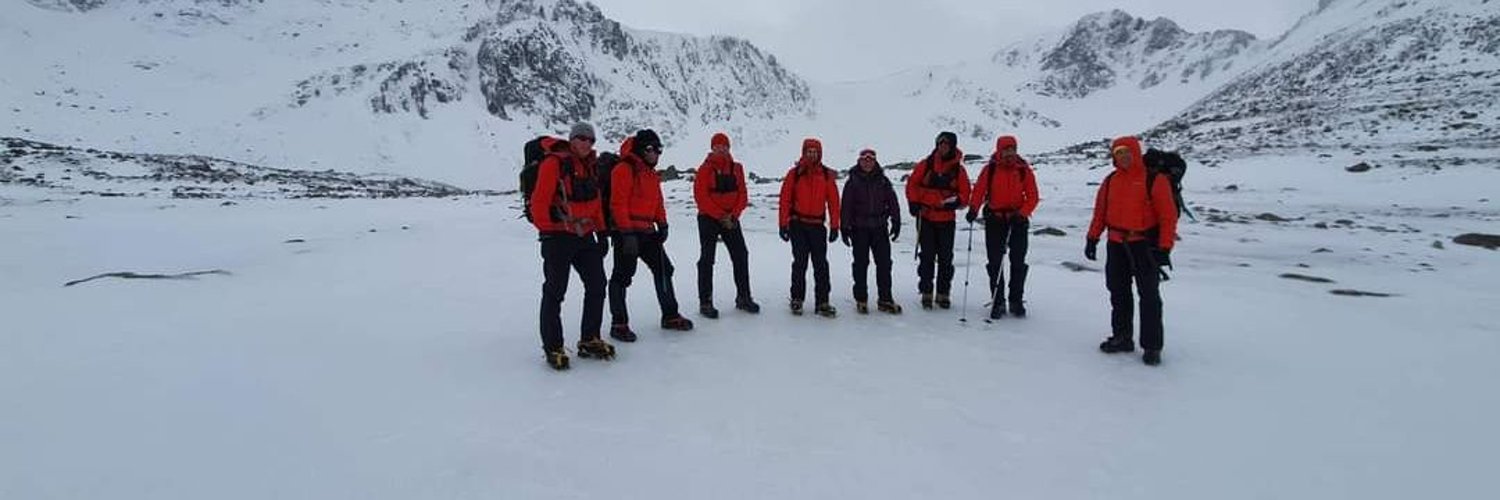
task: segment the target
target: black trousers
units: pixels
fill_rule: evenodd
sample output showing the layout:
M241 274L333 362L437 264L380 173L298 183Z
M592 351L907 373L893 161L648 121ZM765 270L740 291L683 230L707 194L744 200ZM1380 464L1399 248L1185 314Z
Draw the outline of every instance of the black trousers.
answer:
M919 292L925 294L934 292L934 273L936 273L935 293L946 295L950 293L955 270L953 264L956 221L938 222L919 220L920 229L918 233L919 243L918 284Z
M1159 289L1159 268L1155 265L1152 254L1153 242L1141 241L1128 243L1109 242L1107 246L1106 277L1112 308L1112 332L1115 337L1132 339L1134 306L1131 285L1133 280L1140 297L1140 346L1147 350L1160 350L1163 346L1163 328L1162 315L1163 305Z
M697 263L698 293L700 304L713 304L713 272L718 241L722 239L728 251L733 268L733 276L736 289L736 300L751 300L751 293L749 284L748 253L742 229L737 223L731 228L725 228L719 221L700 213L698 217L698 233L700 245L700 258Z
M677 317L679 312L672 281L674 269L661 241L653 234L626 233L616 236L613 268L609 282L609 299L612 324L629 324L626 289L632 284L639 262L644 262L652 274L662 319ZM630 243L631 238L635 240L634 244Z
M1025 260L1029 244L1029 221L1017 214L1009 217L998 217L992 216L986 219L985 236L987 259L987 270L993 299L996 304L1004 303L1006 296L1006 279L1002 269L1002 261L1008 251L1010 255L1010 277L1009 295L1011 303L1021 303L1024 299L1024 289L1028 268Z
M539 318L540 330L544 351L560 349L564 346L561 318L561 305L566 295L570 269L575 270L583 283L585 291L580 338L585 340L599 337L601 325L606 283L603 267L603 249L594 236L582 237L571 235L546 235L541 238L541 251L544 279Z
M806 271L810 259L814 270L815 292L815 301L819 304L828 302L831 289L828 260L827 262L828 233L823 225L817 225L793 221L789 224L790 241L792 245L793 257L790 296L792 300L804 301L806 293Z
M877 227L845 228L851 232L853 251L853 294L856 302L868 302L867 277L871 254L873 254L876 267L876 277L878 301L893 301L891 270L892 264L889 231L885 226Z

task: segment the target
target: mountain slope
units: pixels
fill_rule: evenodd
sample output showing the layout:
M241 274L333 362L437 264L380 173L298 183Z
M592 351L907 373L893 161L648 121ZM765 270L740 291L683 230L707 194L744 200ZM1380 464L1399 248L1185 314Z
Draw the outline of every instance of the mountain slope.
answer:
M748 140L763 140L785 131L755 124L808 114L814 103L808 85L748 42L728 37L696 37L632 30L604 17L596 6L571 0L492 0L459 5L401 2L393 0L278 3L162 0L101 3L81 13L21 6L18 15L0 19L0 41L30 48L28 52L0 54L0 65L47 69L8 77L0 99L17 119L6 134L65 144L98 145L117 149L206 154L252 163L419 175L471 186L502 186L511 183L525 137L563 129L577 119L594 121L604 139L614 140L645 126L661 130L669 145L704 130L735 129ZM98 47L70 34L82 31L115 43Z
M1494 105L1500 98L1500 7L1488 0L1343 0L1322 2L1319 9L1302 20L1270 49L1267 59L1252 70L1146 134L1151 140L1191 150L1245 153L1268 149L1385 148L1401 151L1423 148L1492 148L1500 143L1500 115Z
M1041 37L1031 42L1017 44L994 54L991 61L1011 69L1030 73L1020 87L1042 96L1066 98L1082 98L1117 86L1149 89L1162 85L1188 85L1211 79L1219 74L1237 71L1242 60L1253 57L1266 45L1247 32L1230 30L1200 33L1188 32L1169 19L1159 18L1150 21L1132 16L1120 9L1086 16L1061 34Z
M987 152L997 134L1020 134L1025 149L1060 147L1126 130L1140 130L1164 121L1239 73L1262 54L1267 44L1247 33L1231 30L1192 34L1164 17L1148 21L1117 10L1089 15L1061 31L1005 47L984 60L907 71L872 81L832 85L820 94L821 113L859 118L827 120L843 123L881 123L907 131L908 142L917 142L910 136L928 138L938 129L951 129L968 138L983 143L975 152ZM892 135L883 129L872 132L883 140ZM872 102L880 103L874 110L858 107Z

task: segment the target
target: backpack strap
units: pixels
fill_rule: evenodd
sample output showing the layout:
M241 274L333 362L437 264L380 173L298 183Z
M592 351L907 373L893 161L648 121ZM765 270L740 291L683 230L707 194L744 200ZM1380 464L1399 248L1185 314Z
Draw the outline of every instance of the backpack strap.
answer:
M981 200L981 209L987 208L989 199L993 193L992 185L990 187L988 177L992 177L993 168L996 162L993 157L982 169L978 178L979 184L984 186L986 190L986 197Z

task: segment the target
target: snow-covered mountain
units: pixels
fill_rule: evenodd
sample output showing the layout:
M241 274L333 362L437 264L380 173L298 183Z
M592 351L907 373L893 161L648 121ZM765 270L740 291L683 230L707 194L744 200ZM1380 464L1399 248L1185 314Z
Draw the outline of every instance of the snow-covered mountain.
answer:
M1191 150L1251 153L1268 149L1389 149L1393 152L1473 148L1492 149L1500 144L1500 113L1495 104L1500 101L1500 6L1489 0L1323 0L1316 11L1303 19L1269 49L1267 57L1251 70L1147 134L1150 140Z
M1187 32L1170 19L1158 18L1150 21L1132 16L1120 9L1086 16L1061 34L1045 36L1001 50L992 56L992 62L1028 75L1020 87L1043 96L1081 98L1119 86L1146 90L1162 85L1187 86L1212 79L1217 76L1238 71L1242 61L1260 53L1265 45L1250 33L1234 30L1195 33Z
M315 105L322 97L334 98L349 94L367 101L376 113L415 113L425 118L439 105L471 100L502 121L537 117L545 127L559 128L581 120L594 120L606 139L617 140L642 127L655 127L670 139L685 127L782 117L807 112L812 102L807 84L747 41L726 37L699 38L629 29L605 17L594 5L567 0L510 0L497 3L497 12L468 28L456 45L402 60L350 66L323 73L298 83L293 106Z
M155 0L63 2L38 0L0 21L0 41L28 50L0 56L6 66L39 68L10 78L0 98L17 118L7 134L84 147L205 154L246 162L419 175L478 187L512 183L522 141L534 134L559 131L578 119L594 121L604 139L616 140L643 126L661 131L668 145L703 130L729 129L749 144L783 134L774 123L810 112L814 102L808 84L748 42L730 37L695 37L630 29L605 17L595 5L569 0L492 0L462 4L335 0L289 4L252 1ZM117 43L99 48L75 37L84 29Z
M30 0L0 16L0 45L0 65L30 70L0 73L0 111L14 118L0 124L3 135L83 148L211 156L252 164L421 176L469 187L506 189L513 186L522 141L539 133L560 131L576 119L595 122L608 146L641 126L660 130L668 143L665 164L696 167L711 134L723 130L734 136L736 155L753 171L775 176L793 160L802 137L822 137L830 164L841 165L862 147L876 147L889 162L925 155L937 130L955 130L970 153L986 153L997 134L1019 134L1025 151L1050 150L1146 130L1152 143L1198 151L1240 151L1303 146L1366 148L1375 145L1430 148L1498 143L1492 103L1497 100L1497 10L1486 0L1329 0L1277 41L1263 41L1241 31L1188 32L1169 19L1139 19L1119 10L1088 15L1064 29L1000 48L986 58L902 71L866 82L808 83L747 41L723 37L696 37L631 29L607 18L596 6L574 0L477 0L469 3L344 0L269 3L255 0Z
M949 129L986 145L974 152L985 152L993 138L1004 133L1021 134L1026 149L1049 149L1075 144L1079 141L1144 129L1165 120L1228 81L1262 55L1267 44L1242 31L1188 32L1165 17L1147 21L1117 10L1087 15L1067 28L1004 47L985 59L906 71L877 80L833 85L819 95L823 114L856 115L843 109L860 103L879 102L882 114L877 121L899 129L921 128L902 133L926 138L930 130ZM892 141L883 129L868 132ZM828 121L844 123L857 121L836 117Z

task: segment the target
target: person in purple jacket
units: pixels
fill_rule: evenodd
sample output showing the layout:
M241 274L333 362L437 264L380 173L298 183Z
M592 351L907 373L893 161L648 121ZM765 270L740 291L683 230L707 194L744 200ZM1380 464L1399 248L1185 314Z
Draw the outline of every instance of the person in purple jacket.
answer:
M892 184L877 161L875 150L865 149L860 152L857 165L850 169L842 192L843 208L841 224L843 228L842 242L853 249L853 292L859 314L869 314L867 276L871 252L874 256L877 276L878 311L899 315L903 309L893 300L891 270L892 266L891 245L899 236L901 223L899 200Z

